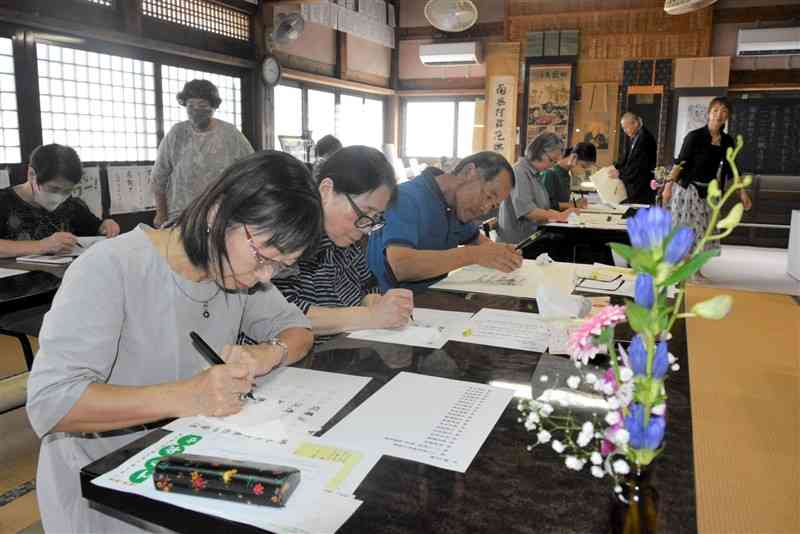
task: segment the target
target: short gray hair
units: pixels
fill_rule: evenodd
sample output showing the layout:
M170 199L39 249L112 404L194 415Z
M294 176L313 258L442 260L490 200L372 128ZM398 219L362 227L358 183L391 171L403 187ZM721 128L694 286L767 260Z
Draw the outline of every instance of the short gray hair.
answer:
M643 126L643 121L641 117L636 114L632 112L627 112L625 113L624 113L621 119L621 124L626 120L633 121L637 122L640 127Z
M525 150L525 158L530 161L541 161L544 155L557 148L562 148L564 144L559 135L552 132L544 132L529 143Z

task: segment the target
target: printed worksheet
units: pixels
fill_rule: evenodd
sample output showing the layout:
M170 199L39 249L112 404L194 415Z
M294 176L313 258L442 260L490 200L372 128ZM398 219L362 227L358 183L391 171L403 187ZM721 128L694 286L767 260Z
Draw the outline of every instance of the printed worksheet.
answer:
M411 346L417 346L437 349L442 347L454 332L471 317L472 313L446 311L422 308L415 308L413 312L413 320L411 324L403 328L393 329L377 329L359 330L350 334L348 338Z
M324 435L322 441L329 439L342 444L352 444L354 448L403 458L454 471L465 472L514 394L513 390L494 387L482 384L448 379L406 372L401 372Z
M432 289L436 289L463 292L471 292L510 296L520 298L534 298L539 285L544 284L558 288L563 292L569 294L573 289L573 276L574 264L555 262L538 266L534 260L523 260L522 267L510 273L505 273L477 265L471 265L453 271L444 279L431 286Z
M110 489L132 493L187 509L228 519L275 532L290 532L302 534L334 533L357 509L362 502L326 489L346 483L349 475L354 470L355 451L315 451L316 442L292 451L285 448L260 445L256 447L239 439L211 435L174 432L134 456L117 468L93 480L93 484ZM284 508L266 507L156 490L153 480L153 469L163 457L182 453L289 466L301 470L301 481ZM338 460L342 455L347 459L343 462Z
M474 315L461 331L456 333L451 339L455 341L484 345L538 352L544 352L548 345L550 332L547 322L537 314L532 313L484 308Z

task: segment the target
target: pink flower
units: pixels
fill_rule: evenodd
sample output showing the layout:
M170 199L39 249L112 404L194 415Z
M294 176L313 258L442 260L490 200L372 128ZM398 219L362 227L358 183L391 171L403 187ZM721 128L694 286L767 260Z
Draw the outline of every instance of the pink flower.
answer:
M585 364L599 352L607 348L604 346L595 346L593 342L593 337L601 334L603 328L613 326L625 321L626 318L624 306L609 305L605 307L584 322L571 336L569 344L573 359L581 362Z

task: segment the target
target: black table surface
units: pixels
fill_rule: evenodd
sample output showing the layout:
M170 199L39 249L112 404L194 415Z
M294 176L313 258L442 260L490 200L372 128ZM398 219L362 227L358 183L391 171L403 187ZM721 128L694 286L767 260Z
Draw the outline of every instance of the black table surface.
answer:
M42 268L35 264L17 262L13 259L0 259L0 267L10 269L26 270L27 272L17 275L0 278L0 315L5 316L19 310L50 303L61 282L61 278L67 267L42 266Z
M547 447L525 449L536 438L518 422L517 400L513 398L464 474L385 455L364 480L354 495L364 503L339 531L347 533L463 533L467 532L570 533L607 532L613 482L609 478L595 479L585 466L581 473L566 469L562 458ZM454 342L436 350L352 340L339 335L297 364L314 369L372 377L372 381L321 430L322 434L398 373L406 371L480 383L499 381L528 385L541 354ZM669 417L665 450L657 460L653 478L659 494L659 532L678 533L697 531L689 383L684 322L677 322L670 348L682 363L680 371L671 375L667 383ZM83 496L103 509L182 532L262 532L254 528L123 492L111 490L91 484L92 479L116 467L168 433L164 429L155 431L83 468L80 474ZM473 312L485 307L536 312L535 302L506 297L430 291L417 296L415 306ZM620 331L617 337L629 340L631 332Z

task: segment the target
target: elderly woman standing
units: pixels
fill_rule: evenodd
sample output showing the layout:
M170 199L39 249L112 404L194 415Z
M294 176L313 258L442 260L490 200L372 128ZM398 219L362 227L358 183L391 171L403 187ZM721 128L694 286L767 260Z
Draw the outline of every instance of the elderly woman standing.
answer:
M681 150L662 195L664 203L672 213L674 225L691 227L697 236L703 235L708 227L711 209L706 202L708 184L715 178L720 178L720 188L724 189L725 181L732 177L732 172L725 156L727 149L734 147L733 137L724 132L724 127L730 115L731 107L726 97L716 97L710 102L708 113L708 124L688 133L683 142ZM747 211L751 208L751 199L745 191L741 190L739 198ZM719 246L719 241L710 241L706 246L710 248Z
M213 117L221 102L218 90L210 81L196 79L186 83L177 97L178 102L187 109L188 120L176 124L164 138L159 146L157 158L151 174L156 203L155 225L159 226L176 218L178 214L230 165L239 159L253 153L253 149L247 140L235 126Z
M243 159L229 168L180 214L173 228L157 230L143 225L117 238L94 245L76 260L67 272L41 329L39 348L28 383L27 410L33 428L42 439L37 476L37 497L45 532L125 532L133 528L91 507L81 496L79 474L81 467L142 436L148 424L168 418L198 415L221 416L238 412L242 407L241 394L250 390L254 377L299 360L313 344L309 321L268 282L289 273L306 248L315 249L321 226L321 201L304 164L286 154L267 150ZM189 333L195 330L227 363L209 368L191 344ZM238 345L246 337L258 344Z

